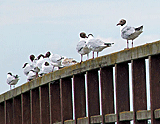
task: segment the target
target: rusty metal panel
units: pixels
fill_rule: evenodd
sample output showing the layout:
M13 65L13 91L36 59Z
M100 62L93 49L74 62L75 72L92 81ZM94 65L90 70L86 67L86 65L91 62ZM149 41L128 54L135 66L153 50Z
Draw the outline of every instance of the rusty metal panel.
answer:
M46 85L44 85L40 87L41 93L41 103L40 101L41 105L41 123L44 124L49 124L50 122L50 114L49 99L49 87L47 83Z
M117 120L117 124L130 124L130 122L125 122L127 121L121 122L119 120L119 113L123 111L129 111L130 109L129 91L129 68L128 63L122 63L120 64L116 64L115 67L115 79L116 85L115 83L116 87L116 106Z
M90 117L94 115L99 115L100 113L100 108L99 93L99 83L98 70L90 70L92 71L88 71L87 74L87 86L88 102L88 110L89 122L90 124Z
M30 92L26 92L20 95L23 97L21 97L22 99L22 120L23 124L30 124L31 122L31 110L30 97Z
M32 111L31 115L32 119L31 117L32 124L40 124L40 119L41 121L40 114L40 101L39 88L34 88L36 89L31 90L31 106L32 104L31 109L31 113Z
M3 102L1 103L0 104L0 122L1 124L5 124L5 109L4 102Z
M14 107L14 112L13 110L14 118L14 124L22 124L22 113L21 100L21 95L14 97L13 101L14 105L13 103Z
M60 84L58 80L57 83L52 84L51 82L50 87L50 105L51 111L50 109L51 113L51 124L55 123L56 122L60 122L61 120L61 112L60 97Z
M6 101L6 124L13 124L13 120L14 122L13 117L13 99L10 99Z
M62 124L65 120L67 120L73 119L73 113L72 98L72 85L71 78L63 78L61 79L60 80L60 87L61 103L61 120Z
M158 56L153 56L149 57L149 63L150 79L150 92L151 108L151 123L154 124L160 124L160 120L159 119L155 119L154 112L156 109L160 108L160 55L156 55Z
M134 119L134 124L147 124L148 122L146 120L142 121L137 121L136 116L136 112L139 110L147 110L147 106L146 89L146 72L145 63L145 59L138 59L136 60L132 60L132 79L133 95L133 103Z
M74 104L75 108L74 112L75 110L74 116L76 121L77 118L86 117L86 102L85 87L85 75L83 74L77 74L79 75L74 75L73 78L74 96Z
M100 69L100 75L101 91L101 97L102 111L103 123L105 123L104 115L105 116L107 114L115 113L114 108L114 95L113 80L113 67L112 67L108 66L110 67L105 67Z

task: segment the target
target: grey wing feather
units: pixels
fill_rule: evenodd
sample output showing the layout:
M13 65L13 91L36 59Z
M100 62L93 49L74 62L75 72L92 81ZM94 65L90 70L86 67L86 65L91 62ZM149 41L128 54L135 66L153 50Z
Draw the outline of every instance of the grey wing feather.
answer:
M15 78L11 76L12 77L7 78L7 84L10 84Z
M88 41L88 46L92 48L96 48L102 46L106 46L103 41L102 41L99 39L90 39L89 43Z
M128 26L124 27L121 31L123 39L124 38L126 38L135 32L135 28L130 26Z
M82 48L86 45L86 41L84 40L82 40L78 42L76 49L77 51L81 51Z

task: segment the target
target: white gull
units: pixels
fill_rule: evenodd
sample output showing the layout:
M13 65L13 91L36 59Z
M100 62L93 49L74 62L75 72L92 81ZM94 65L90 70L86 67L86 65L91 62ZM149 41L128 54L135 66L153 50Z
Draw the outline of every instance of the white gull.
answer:
M88 48L87 44L87 40L88 36L87 38L86 33L82 32L80 34L80 39L76 47L77 52L80 54L81 54L81 63L82 61L83 55L86 55L87 53L87 59L89 59L89 53L92 51Z
M122 38L127 40L127 48L129 48L128 45L128 40L132 40L132 48L133 46L133 40L139 36L143 31L142 32L143 26L143 25L137 28L132 27L127 25L126 20L125 19L121 19L117 25L117 26L120 25L121 26L120 30L121 32L121 36Z
M94 38L92 34L89 34L88 37L88 43L87 43L89 50L90 48L93 52L93 59L94 57L94 52L97 52L97 56L98 58L98 53L102 51L104 49L108 47L111 47L112 44L115 44L113 43L106 43L99 39L95 38Z
M12 75L12 73L10 71L7 75L7 84L9 84L10 85L10 89L11 89L11 84L12 86L13 84L14 88L17 83L19 79L19 76L17 75Z

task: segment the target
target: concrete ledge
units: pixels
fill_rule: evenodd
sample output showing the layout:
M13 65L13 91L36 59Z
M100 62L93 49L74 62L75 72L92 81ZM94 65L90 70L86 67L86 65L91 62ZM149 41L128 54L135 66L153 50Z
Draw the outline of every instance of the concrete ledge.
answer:
M118 121L117 120L117 115L115 114L106 114L105 117L105 123L110 123Z
M151 119L151 111L149 110L140 110L136 112L137 118L137 120L146 120Z
M95 116L91 116L91 124L98 124L103 122L103 120L102 115L97 115Z
M88 124L89 122L89 121L88 117L83 117L85 118L78 118L77 120L77 124Z
M66 120L65 122L64 120L64 124L75 124L75 120Z
M5 98L4 94L1 94L0 97L0 104L2 101L3 103L5 99L3 98Z
M156 109L154 112L155 119L160 119L160 109Z
M31 89L30 86L30 82L28 82L26 83L21 86L22 93L29 91Z
M120 119L120 121L129 121L133 120L133 111L123 111L125 112L121 112L119 113Z
M4 97L5 100L8 100L14 97L13 96L15 96L16 92L15 94L15 89L13 89L9 91L4 94L5 99ZM15 95L13 95L13 94L14 94Z

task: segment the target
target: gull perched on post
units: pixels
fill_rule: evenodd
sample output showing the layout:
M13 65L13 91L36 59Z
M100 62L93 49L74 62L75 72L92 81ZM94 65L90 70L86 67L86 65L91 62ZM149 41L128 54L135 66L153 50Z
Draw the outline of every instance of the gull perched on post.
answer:
M76 47L77 52L80 54L81 54L81 63L82 61L83 55L86 55L87 53L87 59L89 59L89 53L92 51L88 48L87 44L87 40L88 36L87 38L86 33L82 32L80 34L80 39Z
M132 48L133 46L133 40L139 36L143 31L142 32L143 26L143 25L137 28L132 27L127 25L126 20L125 19L121 19L117 25L117 26L120 25L121 26L120 30L121 32L121 36L122 38L127 40L127 48L129 48L128 45L128 40L132 40Z

